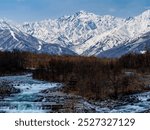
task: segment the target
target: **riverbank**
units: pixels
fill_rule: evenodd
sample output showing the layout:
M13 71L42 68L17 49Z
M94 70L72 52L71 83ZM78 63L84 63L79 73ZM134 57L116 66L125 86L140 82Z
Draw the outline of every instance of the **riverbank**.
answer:
M2 81L6 80L12 83L14 88L20 90L20 93L15 93L8 95L10 96L4 97L4 98L0 100L0 111L3 112L11 112L16 113L14 112L20 113L21 112L25 113L32 112L36 113L41 112L45 112L42 108L42 100L44 97L44 96L41 92L41 91L46 89L55 87L61 85L57 83L49 83L44 81L40 81L32 79L32 75L31 74L27 74L27 75L8 76L0 77L0 81Z
M87 109L84 106L84 100L82 97L70 94L64 93L62 92L60 88L61 88L62 84L58 83L50 83L43 81L32 79L32 74L25 74L27 75L22 75L6 76L0 77L0 81L6 80L12 83L11 87L12 86L16 87L15 88L20 90L20 93L14 93L2 99L0 99L0 112L5 113L33 113L68 113L73 112L78 113L93 112L91 108Z
M5 80L1 80L0 83L0 99L4 99L3 98L11 95L12 94L20 93L21 92L20 89L18 89L14 87L12 82Z
M145 92L123 96L118 97L118 99L95 100L90 100L74 94L70 93L65 93L63 90L63 84L57 83L51 83L43 81L36 80L32 78L32 74L28 74L26 75L8 76L0 77L0 81L9 81L15 89L19 89L21 91L18 93L14 93L2 99L0 99L0 112L5 113L3 112L10 113L32 113L30 112L37 113L125 113L127 112L132 113L149 112L150 108L150 92ZM149 80L149 76L146 76L147 80Z
M42 92L47 95L46 98L46 99L48 102L53 100L53 101L58 103L59 104L63 104L59 109L60 110L56 112L73 112L78 113L76 112L87 113L85 112L90 113L142 113L146 112L148 113L150 109L150 92L146 92L128 95L120 97L119 98L114 100L115 99L97 100L98 101L93 100L89 100L82 98L84 97L74 95L74 96L71 94L67 95L58 90L56 90L54 91L49 89ZM62 103L66 103L64 104Z

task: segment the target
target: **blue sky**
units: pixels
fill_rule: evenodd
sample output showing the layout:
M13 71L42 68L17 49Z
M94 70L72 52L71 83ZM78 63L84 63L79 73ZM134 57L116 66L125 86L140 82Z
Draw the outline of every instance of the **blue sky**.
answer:
M17 22L30 21L36 21L51 18L57 18L64 15L69 15L79 11L82 10L95 13L99 15L103 15L108 14L120 17L126 17L133 16L137 15L147 9L150 9L150 0L0 0L0 19L4 18L12 20Z

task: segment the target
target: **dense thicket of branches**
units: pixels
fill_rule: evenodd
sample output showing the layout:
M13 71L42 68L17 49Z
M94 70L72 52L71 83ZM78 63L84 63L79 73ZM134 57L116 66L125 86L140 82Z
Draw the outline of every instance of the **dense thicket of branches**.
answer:
M88 98L100 99L111 97L117 98L119 94L124 94L138 92L144 89L144 86L142 86L136 74L132 75L127 75L125 72L124 63L123 65L123 58L120 62L120 59L102 59L94 57L61 57L57 56L55 57L51 57L49 63L45 65L47 66L41 66L33 72L33 77L39 79L50 81L63 82L65 83L65 87L66 92L73 92Z
M138 70L136 71L146 72L146 71L150 72L150 53L149 51L144 54L130 54L123 56L119 59L119 61L122 65L122 68L133 69Z
M73 57L67 56L51 56L44 54L38 54L23 52L13 51L15 52L0 52L0 75L4 74L18 72L24 72L28 70L32 70L33 74L33 78L55 82L63 82L65 86L64 87L65 92L73 92L88 98L101 99L109 97L113 97L117 98L118 95L123 94L138 92L144 90L144 86L141 83L135 71L136 70L143 73L146 72L150 72L150 53L142 54L136 55L138 54L131 54L124 56L119 59L104 59L93 57L85 57L77 56ZM128 71L135 72L132 74L127 74Z
M28 52L21 52L16 50L12 52L0 52L0 75L11 74L23 72L26 72L28 70L33 70L37 68L38 68L43 65L48 64L50 57L50 56L42 54L40 55L41 54L36 54Z

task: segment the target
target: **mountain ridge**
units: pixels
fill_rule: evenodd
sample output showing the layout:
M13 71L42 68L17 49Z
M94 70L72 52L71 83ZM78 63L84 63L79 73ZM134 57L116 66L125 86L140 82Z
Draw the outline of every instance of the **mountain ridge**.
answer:
M24 33L14 26L9 23L8 23L5 21L1 20L0 23L0 50L3 51L11 51L15 50L28 51L39 53L45 53L43 49L47 44L47 51L49 47L50 48L52 48L48 50L50 51L45 52L49 54L66 55L76 55L75 53L68 49L60 46L61 45L55 44L51 45L31 35Z
M69 53L87 56L101 56L101 54L108 54L109 57L113 57L107 52L111 52L108 50L113 50L118 47L123 47L127 44L136 43L136 40L140 39L143 35L147 35L149 38L150 26L150 10L146 10L138 16L126 18L126 19L116 17L109 15L100 16L93 13L86 12L84 11L80 11L72 15L68 16L64 16L57 19L52 19L44 20L37 22L27 22L23 24L19 25L15 25L17 29L24 35L33 37L42 42L42 47L38 43L39 48L46 48L44 49L39 49L43 53L47 53L51 52L54 53L50 47L55 48L57 53L60 47L61 48L60 55L68 51L68 55ZM13 31L12 32L10 28L10 33L14 39L16 38ZM118 53L118 57L125 53ZM2 28L0 23L1 29L8 29L6 28ZM139 54L143 49L138 52ZM133 53L130 50L129 53ZM143 40L143 42L145 41L147 40ZM57 49L54 47L58 47ZM115 56L116 58L117 52Z

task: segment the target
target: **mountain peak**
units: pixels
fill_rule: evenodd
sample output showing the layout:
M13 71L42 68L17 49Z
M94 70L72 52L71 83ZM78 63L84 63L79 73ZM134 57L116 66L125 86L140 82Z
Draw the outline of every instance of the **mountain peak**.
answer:
M137 16L143 19L150 19L150 9L149 9L145 11L144 11L141 15Z
M10 26L6 20L2 19L0 19L0 28L3 28L1 29L6 28L10 28Z
M150 9L148 9L144 11L143 14L150 14Z
M87 14L87 12L83 10L79 10L81 11L76 12L77 15L86 14Z
M94 13L90 13L86 11L82 10L80 11L75 13L76 16L83 16L92 15L96 15Z
M70 15L61 17L57 19L40 21L41 22L28 23L27 25L19 27L19 29L26 33L44 41L50 44L54 44L56 43L63 47L70 49L76 53L79 54L91 56L89 55L98 55L102 52L106 51L110 49L118 46L123 45L126 47L125 45L131 41L135 41L140 37L142 40L141 35L142 37L144 33L150 32L150 10L147 10L139 15L135 17L130 17L126 19L113 16L109 15L98 15L82 10ZM45 49L48 47L46 46L45 45L44 49L47 53L50 49ZM116 53L120 55L123 53ZM126 50L127 53L130 50Z

